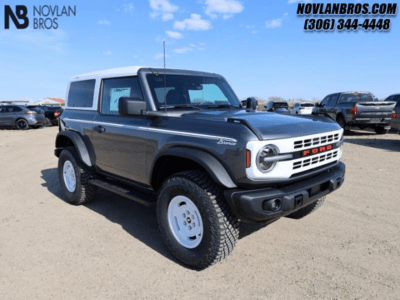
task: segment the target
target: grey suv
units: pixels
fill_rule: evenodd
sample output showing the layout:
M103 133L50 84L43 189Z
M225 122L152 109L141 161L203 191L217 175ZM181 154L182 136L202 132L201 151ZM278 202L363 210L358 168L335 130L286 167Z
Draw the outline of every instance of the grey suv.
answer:
M27 130L30 126L35 127L40 126L44 124L46 120L44 114L45 113L38 112L30 109L25 106L19 105L2 105L0 108L0 127L12 127L16 128L20 130Z
M291 115L256 111L256 99L248 98L246 109L241 108L239 100L225 79L218 74L181 70L134 67L128 67L75 76L69 84L66 108L60 118L55 154L59 158L58 173L61 189L67 201L76 205L85 204L96 198L97 186L149 206L156 206L159 228L167 246L180 261L195 269L203 269L227 256L233 249L239 237L239 222L268 223L285 216L296 219L307 216L321 206L326 196L340 187L344 181L345 165L341 162L343 129L328 117Z

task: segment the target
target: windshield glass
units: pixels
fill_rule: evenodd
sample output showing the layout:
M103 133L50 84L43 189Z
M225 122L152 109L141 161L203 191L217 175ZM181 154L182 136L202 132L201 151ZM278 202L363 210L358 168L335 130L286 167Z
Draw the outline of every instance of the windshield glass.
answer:
M353 102L373 102L374 100L370 94L343 94L341 98L340 103Z
M314 107L314 104L310 103L305 103L307 104L301 104L301 107Z
M166 103L168 107L173 106L193 106L203 108L208 108L214 106L234 106L240 108L240 102L230 87L225 80L219 78L213 77L178 75L165 75L166 83L164 83L164 75L162 74L157 75L148 73L147 78L153 98L156 99L156 105L160 108L165 106L164 98L166 98Z

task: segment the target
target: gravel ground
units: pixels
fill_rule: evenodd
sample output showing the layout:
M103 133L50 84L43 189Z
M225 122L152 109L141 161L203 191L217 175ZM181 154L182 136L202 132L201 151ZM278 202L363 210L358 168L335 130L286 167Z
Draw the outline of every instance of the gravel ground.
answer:
M92 204L77 207L64 203L57 177L57 159L53 153L57 127L26 131L0 130L0 299L234 299L399 299L400 283L400 207L399 203L400 135L393 133L381 136L367 131L354 131L345 137L343 161L347 164L346 181L342 188L332 194L318 211L301 220L281 219L240 239L235 249L227 259L201 272L190 270L178 263L168 251L158 230L154 211L103 190L98 190L97 199Z

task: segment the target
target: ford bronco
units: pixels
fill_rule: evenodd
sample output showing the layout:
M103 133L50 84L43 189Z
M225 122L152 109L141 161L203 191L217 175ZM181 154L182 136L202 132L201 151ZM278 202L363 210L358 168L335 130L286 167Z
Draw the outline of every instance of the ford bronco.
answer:
M242 108L239 100L225 79L221 75L195 71L141 67L126 67L76 76L69 83L65 110L60 119L54 154L59 158L58 173L61 188L66 199L76 205L88 203L96 197L96 188L102 188L149 206L155 206L160 232L167 246L176 258L191 268L203 269L224 258L232 251L239 237L239 224L247 222L265 224L285 216L297 219L306 216L320 206L327 195L341 186L345 177L345 165L341 162L343 129L329 117L311 116L295 116L255 111L256 102L254 98L247 99L247 108Z

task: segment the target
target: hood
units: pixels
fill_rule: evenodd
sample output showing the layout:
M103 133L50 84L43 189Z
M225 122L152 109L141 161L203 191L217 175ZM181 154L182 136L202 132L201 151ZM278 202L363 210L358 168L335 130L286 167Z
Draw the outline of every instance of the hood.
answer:
M213 121L230 122L240 123L247 127L261 140L267 140L276 139L297 137L328 132L338 130L341 128L335 121L327 117L308 115L292 115L270 112L247 112L244 110L211 110L213 111L196 112L182 115L182 117L201 119Z

